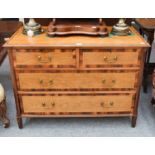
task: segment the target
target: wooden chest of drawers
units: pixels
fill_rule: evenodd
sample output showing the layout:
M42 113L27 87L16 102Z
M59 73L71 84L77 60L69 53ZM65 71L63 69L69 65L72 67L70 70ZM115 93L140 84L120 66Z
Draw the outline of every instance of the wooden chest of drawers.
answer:
M93 117L116 116L130 116L133 128L136 124L138 104L144 62L146 49L149 45L139 36L135 30L131 28L133 35L121 37L114 36L105 38L80 36L48 38L45 34L40 35L33 38L29 38L21 33L22 29L19 29L9 41L4 45L8 50L12 74L13 87L15 96L17 112L17 119L19 128L23 128L22 121L22 117Z

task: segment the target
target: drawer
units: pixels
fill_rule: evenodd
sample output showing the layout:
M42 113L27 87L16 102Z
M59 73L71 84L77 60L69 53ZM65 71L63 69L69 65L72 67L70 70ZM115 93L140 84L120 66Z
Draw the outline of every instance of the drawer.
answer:
M81 49L82 59L82 67L97 67L110 66L110 65L118 67L127 66L129 66L140 65L139 54L140 49L114 49L110 50L102 49L95 50L97 49Z
M26 113L30 113L57 112L62 112L66 113L69 112L76 113L80 112L84 113L99 112L131 112L133 105L133 94L127 94L119 95L121 94L113 95L84 95L86 96L75 95L71 94L73 95L68 95L52 96L48 95L42 96L21 96L23 112Z
M16 50L13 52L14 56L14 60L15 66L20 67L29 66L27 65L35 66L33 65L37 66L46 65L46 66L50 65L50 67L76 67L76 53L74 49L55 49L35 50L31 49L33 50L28 49L30 50Z
M62 89L91 89L89 90L96 89L132 89L136 88L136 81L138 72L127 72L123 71L125 72L107 72L103 73L99 72L100 73L88 72L77 73L73 72L69 73L67 72L61 73L63 72L57 73L18 73L17 75L19 83L19 89L23 90L26 89L53 89L57 90Z

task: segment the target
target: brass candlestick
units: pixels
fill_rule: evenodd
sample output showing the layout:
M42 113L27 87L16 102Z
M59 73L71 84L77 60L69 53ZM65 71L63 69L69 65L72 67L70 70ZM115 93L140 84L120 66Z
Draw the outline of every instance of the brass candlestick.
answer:
M39 23L35 23L37 22L32 18L30 18L29 22L25 24L24 25L23 33L31 37L42 33L43 31L43 29L42 29L40 24Z
M121 36L125 36L131 34L131 32L128 25L125 23L125 19L121 19L123 18L119 19L118 23L117 24L113 26L112 31L111 33L115 35Z

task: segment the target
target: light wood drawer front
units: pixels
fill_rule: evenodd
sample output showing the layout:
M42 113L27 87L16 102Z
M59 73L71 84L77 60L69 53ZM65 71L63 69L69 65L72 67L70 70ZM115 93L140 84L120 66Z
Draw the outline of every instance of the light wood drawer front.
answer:
M90 95L82 96L78 95L64 96L47 96L49 95L43 96L22 96L22 100L24 113L39 112L86 112L126 112L126 111L130 112L132 108L133 100L133 94L129 95L121 95L117 94L119 95L108 95L94 96Z
M131 49L123 51L115 50L110 50L112 51L104 50L88 50L82 52L83 56L82 63L83 61L82 66L85 67L97 67L105 65L114 65L118 66L125 65L139 65L139 59L138 61L139 54L139 50L134 51Z
M54 67L76 67L76 54L74 49L52 49L54 50L48 49L50 50L27 50L29 51L23 50L16 51L14 52L15 60L15 64L18 68L18 66L33 65L50 65Z
M135 88L136 78L136 76L137 72L113 72L111 73L20 73L18 74L20 89L96 89L109 88L109 89L113 88L118 89L116 88L133 89Z

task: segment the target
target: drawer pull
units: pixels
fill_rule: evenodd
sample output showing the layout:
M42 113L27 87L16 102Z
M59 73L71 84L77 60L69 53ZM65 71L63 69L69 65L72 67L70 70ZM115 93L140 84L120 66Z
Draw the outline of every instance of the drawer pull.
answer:
M42 103L42 107L45 107L46 105L46 103Z
M53 84L53 80L50 80L49 83L51 86Z
M115 103L111 101L109 104L111 105L109 106L113 106L114 104Z
M112 59L115 61L117 61L117 56L116 56Z
M102 84L106 84L110 87L112 87L116 82L116 80L112 80L109 82L109 86L108 83L104 78L102 81Z
M44 101L42 104L42 107L47 107L47 105ZM51 102L51 107L55 107L55 102ZM48 105L48 107L49 107L49 106Z
M103 81L102 79L102 83L105 84L106 82L105 78Z
M40 56L37 57L37 58L40 64L41 63L47 63L51 62L52 59L53 58L49 57L46 59L44 59Z
M115 84L116 82L116 80L112 80L112 83Z
M104 56L104 61L107 63L116 63L118 59L118 57L116 56L112 57L114 58L109 58L106 56Z
M53 80L49 80L46 84L46 82L43 81L45 80L41 80L40 79L39 84L43 85L47 84L52 85L53 84Z
M55 102L52 102L51 105L53 107L55 107Z
M41 80L39 82L40 84L44 84L42 83L45 81Z
M109 101L109 105L105 105L104 101L103 103L102 101L100 104L101 107L106 107L104 106L108 107L110 105L110 107L114 105L114 102L112 100L110 103Z
M104 106L104 102L101 102L100 104L103 108Z

